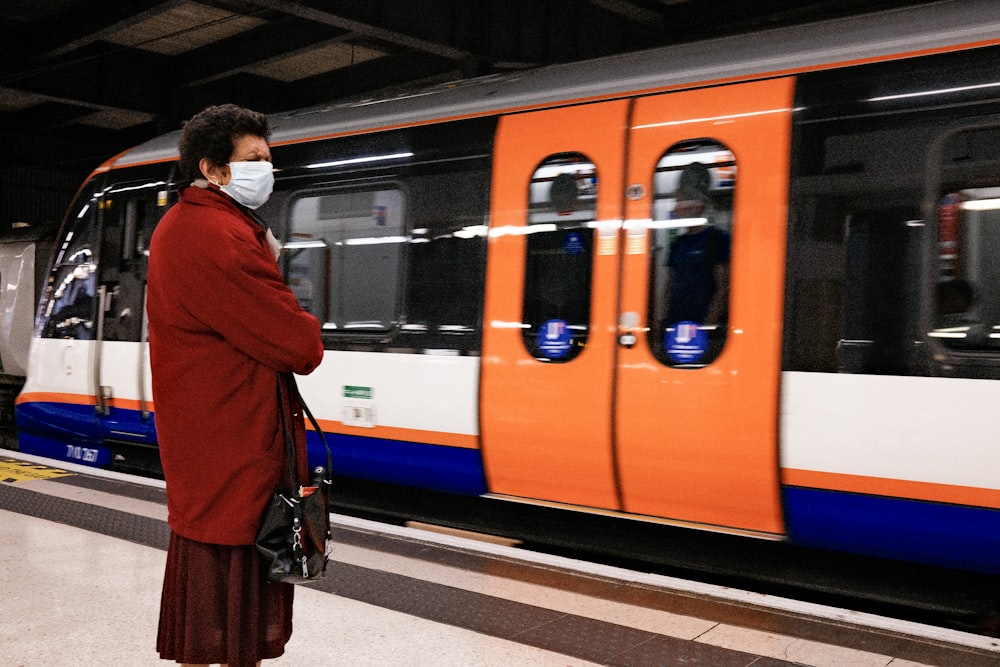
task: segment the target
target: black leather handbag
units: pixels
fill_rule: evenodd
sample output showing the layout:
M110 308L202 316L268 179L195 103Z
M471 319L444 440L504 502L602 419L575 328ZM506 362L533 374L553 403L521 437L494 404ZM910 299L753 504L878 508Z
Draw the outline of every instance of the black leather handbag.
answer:
M325 572L331 548L331 534L328 505L328 498L332 483L331 476L332 456L323 433L309 409L300 398L293 377L287 376L288 392L295 395L327 450L327 466L314 468L311 479L305 483L298 479L294 433L291 414L293 400L286 401L282 380L278 380L278 403L285 442L288 465L287 475L281 487L276 490L264 513L255 544L263 559L267 577L270 581L297 584L309 583L322 577Z

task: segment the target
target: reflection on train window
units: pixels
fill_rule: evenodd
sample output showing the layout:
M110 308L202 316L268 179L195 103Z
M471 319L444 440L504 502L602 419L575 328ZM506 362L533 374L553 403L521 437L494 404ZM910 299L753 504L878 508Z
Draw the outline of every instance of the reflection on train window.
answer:
M287 281L303 307L320 319L324 332L386 332L397 319L403 261L406 244L404 196L398 188L343 191L300 197L293 202L290 213L288 240L284 243Z
M724 146L714 141L702 139L682 142L671 147L657 163L653 177L654 195L651 228L648 321L648 341L656 359L667 365L680 368L700 368L710 363L720 354L726 339L728 311L733 198L736 172L735 156Z
M1000 129L990 128L957 133L946 141L943 151L942 187L937 208L937 241L938 253L937 280L934 293L934 321L929 335L952 349L1000 352L1000 266L995 259L1000 253L1000 178L996 174L996 166L1000 161Z
M592 264L593 225L596 215L597 176L594 164L581 154L558 154L542 162L535 171L530 182L522 322L523 341L531 355L542 362L568 362L583 350L589 334Z
M277 174L274 193L259 213L286 245L281 266L287 281L311 311L325 323L324 344L327 349L393 353L475 356L481 351L488 217L495 118L484 118L272 147L276 164L313 165L304 169L288 168ZM385 160L368 160L373 155L396 156Z
M96 312L97 227L93 223L97 200L97 196L78 204L76 216L69 221L54 260L52 272L46 290L47 297L40 323L41 327L40 336L48 338L94 339L96 335L94 324Z
M169 194L163 181L117 183L109 188L99 202L97 215L102 232L98 281L106 290L103 335L105 341L140 341L143 330L144 291L149 238L155 225L168 208Z
M953 54L940 61L886 63L804 75L798 81L794 106L795 136L788 241L783 371L997 378L1000 370L990 336L1000 321L997 275L990 261L1000 249L999 218L991 208L992 188L1000 187L1000 107L994 87L956 86L956 82L981 79L982 64L964 54ZM921 81L924 90L946 93L896 97L892 92L913 90L913 81Z

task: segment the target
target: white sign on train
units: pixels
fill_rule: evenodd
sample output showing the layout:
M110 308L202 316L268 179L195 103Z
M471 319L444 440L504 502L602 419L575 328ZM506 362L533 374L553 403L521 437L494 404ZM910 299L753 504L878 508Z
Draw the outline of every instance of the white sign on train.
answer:
M66 457L70 459L80 460L89 463L96 463L98 459L99 450L95 449L71 445L67 445Z

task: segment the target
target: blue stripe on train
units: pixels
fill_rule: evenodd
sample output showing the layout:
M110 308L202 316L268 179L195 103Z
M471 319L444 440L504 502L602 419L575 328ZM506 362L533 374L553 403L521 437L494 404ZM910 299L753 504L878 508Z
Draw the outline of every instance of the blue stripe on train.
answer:
M111 448L101 443L82 440L68 441L64 439L56 439L29 433L21 432L18 438L18 448L21 452L52 459L97 467L105 467L111 464Z
M480 450L383 439L326 433L333 456L334 474L462 494L479 495L487 492ZM16 413L20 451L50 458L104 467L110 463L111 449L103 440L110 437L120 442L155 444L155 429L151 420L142 420L138 411L112 408L109 418L97 415L93 406L38 402L18 404ZM310 430L308 439L310 466L326 465L326 454L316 434Z
M1000 575L1000 511L980 508L795 487L783 487L782 493L789 536L792 542L806 546L850 552L885 558L916 561L941 566Z
M94 405L70 404L54 402L27 402L16 406L14 415L19 433L31 433L56 440L65 440L79 444L98 444L105 439L144 444L155 444L155 427L151 414L144 417L139 410L110 407L106 415L99 414Z
M330 433L326 437L333 456L333 471L337 475L461 494L478 495L487 492L480 450ZM310 466L325 465L326 453L314 432L310 431L308 435Z

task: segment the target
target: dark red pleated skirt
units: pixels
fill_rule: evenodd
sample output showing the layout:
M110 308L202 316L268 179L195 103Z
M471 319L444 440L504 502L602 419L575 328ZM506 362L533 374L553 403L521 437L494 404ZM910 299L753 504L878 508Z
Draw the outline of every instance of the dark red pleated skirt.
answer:
M281 656L292 631L293 585L268 582L264 575L260 557L253 545L232 546L208 544L187 539L171 532L161 602L157 647L161 658L184 663L227 663L232 667L253 667L257 661Z

